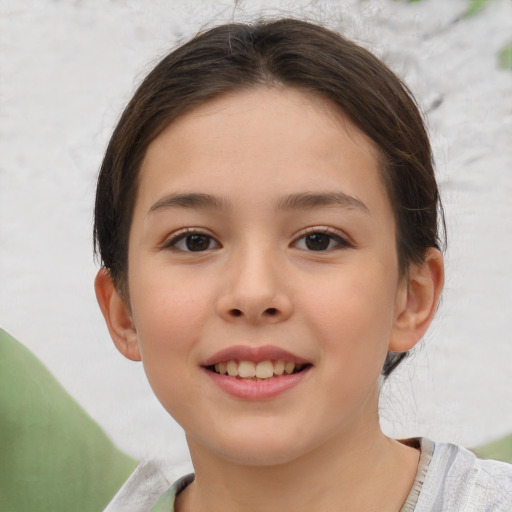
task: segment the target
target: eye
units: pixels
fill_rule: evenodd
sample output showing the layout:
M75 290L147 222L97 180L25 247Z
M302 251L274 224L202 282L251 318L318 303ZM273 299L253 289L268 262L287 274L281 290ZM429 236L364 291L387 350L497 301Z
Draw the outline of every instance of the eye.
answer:
M338 234L333 233L329 230L317 230L316 229L298 238L294 245L297 248L310 251L326 251L337 248L351 246L350 243Z
M171 248L179 251L190 252L201 252L220 247L220 244L212 237L204 233L198 232L192 232L188 230L185 232L179 233L168 241L165 245L166 248Z

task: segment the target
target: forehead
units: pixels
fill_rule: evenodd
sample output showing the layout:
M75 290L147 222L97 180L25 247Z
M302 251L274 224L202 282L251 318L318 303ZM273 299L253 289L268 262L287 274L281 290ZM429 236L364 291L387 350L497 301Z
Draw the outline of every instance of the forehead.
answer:
M269 197L279 193L288 194L342 187L360 193L366 188L382 193L378 148L334 103L322 97L288 87L272 88L263 87L228 93L203 104L183 115L166 128L149 146L141 167L137 203L148 206L160 193L187 192L192 189L202 188L200 192L233 195L250 193L252 197Z

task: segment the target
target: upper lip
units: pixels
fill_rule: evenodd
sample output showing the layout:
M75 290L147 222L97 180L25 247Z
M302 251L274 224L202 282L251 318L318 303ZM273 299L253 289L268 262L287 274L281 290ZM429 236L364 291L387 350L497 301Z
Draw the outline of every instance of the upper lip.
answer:
M305 359L291 353L279 347L269 345L257 347L253 347L242 345L237 345L219 351L206 359L201 366L211 366L223 362L232 360L243 361L251 361L255 363L271 360L271 361L280 360L297 364L307 364L310 362Z

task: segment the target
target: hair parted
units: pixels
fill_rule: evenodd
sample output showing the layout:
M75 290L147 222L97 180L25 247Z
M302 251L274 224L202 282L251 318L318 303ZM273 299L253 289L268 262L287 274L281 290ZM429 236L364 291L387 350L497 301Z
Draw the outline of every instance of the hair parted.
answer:
M392 71L368 51L337 33L318 25L294 19L286 18L272 21L260 21L250 24L234 23L218 26L199 34L164 57L148 75L137 90L121 116L108 145L98 178L95 208L94 235L95 248L121 294L128 296L127 275L128 238L138 185L138 173L149 144L174 120L202 103L228 92L257 87L290 86L326 98L338 106L379 148L383 180L395 215L399 266L402 273L406 272L409 264L422 262L427 248L441 246L438 224L444 225L444 218L434 171L430 144L420 112L410 91ZM407 354L389 353L382 373L387 377Z

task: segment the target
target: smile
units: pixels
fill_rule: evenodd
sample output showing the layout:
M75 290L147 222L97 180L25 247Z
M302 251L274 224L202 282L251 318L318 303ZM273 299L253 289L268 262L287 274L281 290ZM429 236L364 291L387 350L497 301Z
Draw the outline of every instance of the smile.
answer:
M221 391L236 398L251 401L269 400L277 397L307 381L313 367L310 361L276 346L264 345L266 346L253 347L245 345L235 345L227 348L211 356L202 362L201 366L204 372Z
M220 375L226 375L233 378L255 380L255 381L268 380L284 375L291 375L300 372L306 368L309 364L297 364L292 361L287 361L280 359L275 361L269 360L261 361L257 363L246 360L239 361L233 360L222 362L207 367L208 370Z

